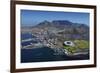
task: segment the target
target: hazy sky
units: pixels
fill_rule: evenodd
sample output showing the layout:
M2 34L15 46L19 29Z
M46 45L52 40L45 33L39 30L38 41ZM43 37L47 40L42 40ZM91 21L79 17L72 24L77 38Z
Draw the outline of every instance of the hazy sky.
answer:
M74 23L81 23L85 24L89 26L89 13L85 13L73 12L63 12L49 11L42 11L28 10L21 10L21 25L24 26L30 26L38 24L40 22L47 20L47 21L60 20L68 20Z

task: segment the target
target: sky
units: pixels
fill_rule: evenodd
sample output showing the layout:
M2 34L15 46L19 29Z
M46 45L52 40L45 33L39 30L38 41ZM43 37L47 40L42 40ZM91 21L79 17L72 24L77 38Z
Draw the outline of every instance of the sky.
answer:
M24 26L33 26L37 24L46 20L46 21L61 20L68 20L74 23L80 23L85 24L89 26L89 13L84 13L80 12L82 13L76 12L63 12L49 11L43 11L29 10L21 10L21 25Z

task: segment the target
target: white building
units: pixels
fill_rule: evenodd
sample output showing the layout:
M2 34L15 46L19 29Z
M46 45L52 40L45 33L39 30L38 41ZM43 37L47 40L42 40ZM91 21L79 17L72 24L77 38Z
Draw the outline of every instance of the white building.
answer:
M66 41L65 40L64 45L69 46L74 46L74 43L71 41Z

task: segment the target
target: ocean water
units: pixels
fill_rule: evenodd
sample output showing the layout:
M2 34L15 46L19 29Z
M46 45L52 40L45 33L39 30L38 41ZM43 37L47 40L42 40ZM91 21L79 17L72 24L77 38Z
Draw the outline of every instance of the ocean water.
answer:
M89 59L89 55L88 54L84 55L71 56L65 55L67 54L59 55L55 55L55 54L54 50L51 49L47 47L42 47L44 48L40 48L26 49L21 49L21 61L22 63L29 62L40 62L53 61L63 61L67 60L65 61L74 60L84 60Z
M22 41L23 40L31 38L35 38L35 36L34 36L30 33L22 33L21 36Z

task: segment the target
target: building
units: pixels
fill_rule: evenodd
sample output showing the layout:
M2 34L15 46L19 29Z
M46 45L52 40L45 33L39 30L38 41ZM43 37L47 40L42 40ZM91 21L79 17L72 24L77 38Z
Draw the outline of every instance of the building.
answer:
M71 41L65 41L64 44L66 46L74 46L74 43Z

